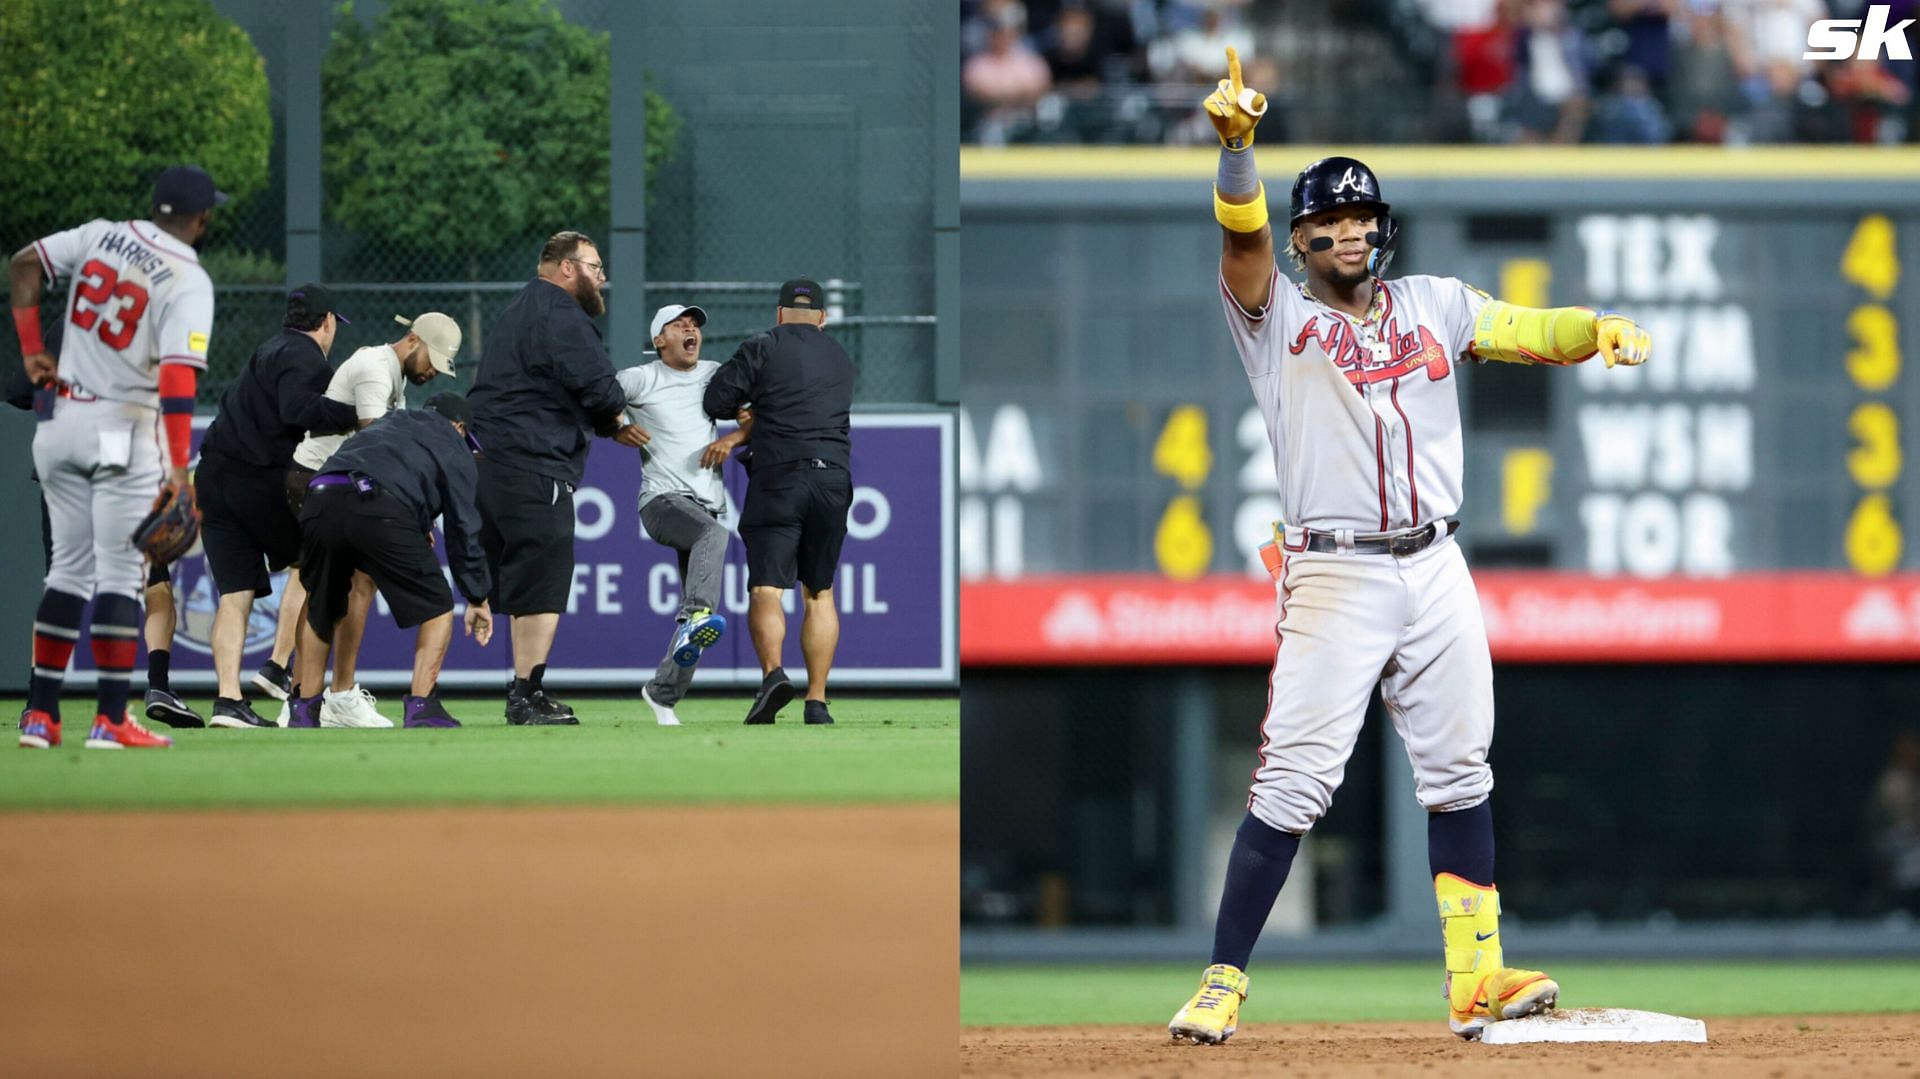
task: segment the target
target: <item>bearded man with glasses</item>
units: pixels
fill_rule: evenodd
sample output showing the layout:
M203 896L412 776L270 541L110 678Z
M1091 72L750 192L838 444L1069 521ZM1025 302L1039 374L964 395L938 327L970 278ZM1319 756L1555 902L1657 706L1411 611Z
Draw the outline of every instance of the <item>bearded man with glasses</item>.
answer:
M626 401L595 318L605 313L606 267L593 241L581 232L562 231L544 243L537 275L509 304L487 334L471 391L472 431L479 445L478 504L482 520L480 538L492 579L491 609L509 616L514 673L506 701L506 719L511 725L576 725L573 710L548 694L542 681L561 612L565 610L573 581L574 492L582 481L590 438L597 434L636 448L645 443L646 433L623 419Z

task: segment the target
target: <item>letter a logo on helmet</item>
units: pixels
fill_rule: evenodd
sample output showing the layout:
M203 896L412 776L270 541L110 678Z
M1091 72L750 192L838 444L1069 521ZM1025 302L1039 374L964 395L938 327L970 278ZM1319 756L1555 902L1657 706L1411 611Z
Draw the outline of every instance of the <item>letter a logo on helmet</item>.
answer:
M1341 179L1332 186L1331 191L1336 194L1343 193L1350 190L1365 194L1370 194L1365 177L1357 175L1354 169L1350 167L1345 170Z

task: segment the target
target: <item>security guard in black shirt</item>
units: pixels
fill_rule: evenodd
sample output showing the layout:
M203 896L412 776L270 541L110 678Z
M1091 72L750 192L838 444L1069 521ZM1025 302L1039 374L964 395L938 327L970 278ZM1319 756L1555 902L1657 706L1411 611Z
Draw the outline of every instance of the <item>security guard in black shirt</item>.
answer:
M435 686L452 636L452 593L433 553L432 522L442 517L451 575L468 604L464 631L484 646L491 638L492 618L486 598L492 584L480 545L474 455L480 447L468 430L471 414L468 402L457 394L444 392L430 399L421 411L392 411L346 442L311 479L300 519L303 535L300 573L310 596L299 642L296 684L289 727L317 727L333 627L346 613L354 573L370 575L401 628L419 625L410 692L404 699L404 727L459 727L435 696Z
M566 609L572 586L574 525L573 492L582 480L589 441L596 432L637 448L646 441L645 431L624 422L625 399L594 318L604 313L605 266L593 242L582 233L556 233L541 249L538 276L509 304L488 334L470 395L475 435L486 448L479 467L480 538L494 581L494 609L511 617L514 673L506 704L508 722L517 725L577 725L572 709L547 695L542 682L560 613Z
M333 372L327 358L341 319L328 289L312 283L289 292L282 332L259 346L227 393L203 440L194 487L203 516L203 550L219 599L211 640L219 688L209 726L254 727L275 725L256 714L242 695L239 674L247 622L255 596L271 593L270 573L297 562L300 549L299 526L287 500L286 479L296 446L309 431L322 434L354 431L358 424L355 406L330 400L324 394ZM288 691L284 671L304 593L291 578L281 604L282 633L274 657L254 680L280 698Z
M782 285L775 329L744 342L709 382L702 404L714 419L731 419L749 405L754 424L748 468L749 486L738 527L748 555L749 627L763 671L763 683L745 720L747 724L771 723L795 692L780 663L786 628L780 597L798 579L803 588L804 612L801 645L808 672L805 723L830 724L826 684L840 629L832 593L852 497L849 422L855 379L854 365L843 349L820 329L825 320L824 293L816 282L801 277Z

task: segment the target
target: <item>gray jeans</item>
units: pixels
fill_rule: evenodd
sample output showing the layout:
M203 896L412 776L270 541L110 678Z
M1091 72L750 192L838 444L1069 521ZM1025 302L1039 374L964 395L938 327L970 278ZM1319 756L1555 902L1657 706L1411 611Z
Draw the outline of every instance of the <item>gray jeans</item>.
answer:
M696 610L716 608L719 601L726 550L729 532L716 516L690 497L677 494L663 494L649 501L640 511L642 523L653 540L676 550L681 574L683 598L676 622L683 622ZM693 678L694 668L677 666L670 652L662 659L654 679L648 684L649 694L661 704L670 706L683 698Z

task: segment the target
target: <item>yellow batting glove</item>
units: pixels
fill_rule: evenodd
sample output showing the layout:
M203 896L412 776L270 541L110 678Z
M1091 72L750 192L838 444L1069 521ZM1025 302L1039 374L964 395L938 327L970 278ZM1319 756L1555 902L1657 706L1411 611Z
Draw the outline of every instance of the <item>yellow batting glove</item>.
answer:
M1651 340L1649 334L1631 320L1621 315L1608 313L1600 316L1597 322L1598 351L1610 369L1617 363L1632 366L1644 363L1651 355Z
M1203 105L1225 148L1234 151L1244 150L1253 144L1255 128L1267 109L1266 96L1243 86L1240 62L1235 49L1229 46L1226 50L1229 77L1220 81L1216 89L1204 100Z

